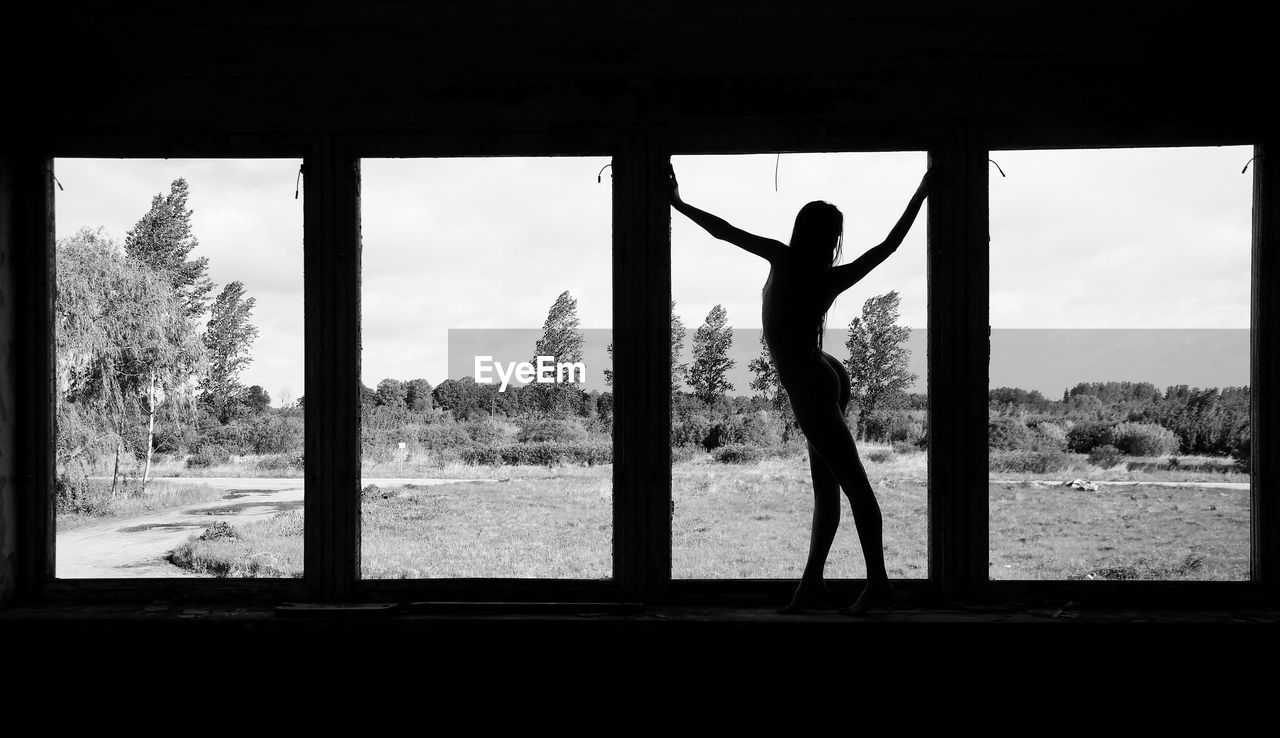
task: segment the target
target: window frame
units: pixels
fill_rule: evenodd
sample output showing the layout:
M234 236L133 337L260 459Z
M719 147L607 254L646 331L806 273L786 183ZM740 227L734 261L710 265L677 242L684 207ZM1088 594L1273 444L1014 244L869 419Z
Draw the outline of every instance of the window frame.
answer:
M667 157L660 164L666 167L671 156L782 153L825 153L924 152L931 163L948 154L949 130L936 126L906 126L880 128L842 121L734 129L730 132L717 127L682 128L668 132ZM940 601L956 589L943 554L952 539L941 534L951 528L942 521L955 512L943 487L935 482L935 453L930 430L928 495L927 577L916 579L894 579L895 589L902 600L925 603ZM796 580L753 578L729 579L672 579L668 570L668 602L686 604L786 603L794 592ZM931 196L923 223L927 231L928 270L927 291L929 305L927 332L929 352L952 349L953 344L934 346L934 302L950 294L949 286L935 277L935 244L950 236L935 232L937 219L942 217L937 196ZM933 372L929 370L927 382L929 399L927 427L931 429L951 410L945 405L938 411L933 401ZM830 579L839 588L860 580ZM942 326L939 338L955 325ZM665 286L670 289L669 269Z
M314 137L278 135L209 135L189 133L99 134L58 136L38 146L39 178L26 183L36 195L30 204L32 229L24 234L28 252L24 261L24 290L18 295L27 317L19 339L23 354L37 359L23 364L19 385L30 389L22 409L24 478L28 487L19 515L24 530L35 534L23 537L23 595L55 602L106 601L143 601L159 599L186 599L221 602L277 602L314 596L301 579L148 578L132 579L59 579L55 577L56 536L53 505L56 438L54 370L56 363L55 351L54 302L56 297L54 160L64 158L298 159L304 168L317 147ZM310 252L304 200L304 265L310 262ZM308 411L304 431L309 445L313 424ZM309 499L304 514L310 516Z
M1195 581L1139 580L1135 581L1009 580L985 580L976 593L988 601L1035 600L1069 600L1101 605L1195 606L1203 603L1251 605L1276 596L1280 561L1280 505L1266 493L1277 486L1278 458L1264 458L1264 449L1275 447L1280 410L1274 391L1280 378L1280 366L1275 345L1280 311L1274 288L1280 275L1280 262L1266 245L1277 241L1275 168L1266 166L1267 139L1253 131L1229 125L1186 129L1173 124L1111 126L1066 124L991 128L985 132L988 153L1006 150L1059 150L1121 148L1129 149L1231 146L1253 146L1253 199L1250 283L1251 296L1249 385L1251 391L1250 576L1241 581ZM989 489L984 475L980 504L989 520ZM989 546L989 531L982 541Z
M351 430L355 441L354 458L355 481L347 490L355 501L356 518L344 517L340 526L353 525L349 535L356 547L353 559L339 574L349 596L364 601L389 600L419 602L418 608L429 607L426 603L479 601L519 603L572 602L618 603L643 599L635 588L641 577L634 574L646 537L635 530L637 522L627 511L639 503L635 490L625 483L629 479L641 479L636 458L620 452L618 440L625 426L629 435L645 431L635 426L635 406L618 402L619 388L633 385L632 373L620 370L625 356L634 355L634 342L626 339L638 331L635 293L620 293L619 284L627 278L619 267L628 240L617 223L634 215L620 206L618 192L628 184L629 169L618 160L630 142L615 130L585 128L533 129L517 130L447 130L435 132L348 136L340 165L345 172L370 158L479 158L572 156L611 157L611 166L602 175L602 185L612 186L612 300L615 353L614 396L614 462L612 508L612 576L604 579L480 578L362 579L360 573L358 500L360 470L359 387L359 263L349 264L340 277L357 296L354 316L343 317L356 323L357 338L350 353L356 362L350 395L356 424ZM359 218L358 185L354 210ZM360 250L357 228L355 250Z
M182 598L227 601L449 600L756 604L785 598L795 583L787 580L672 581L669 370L670 210L664 195L667 166L671 154L815 151L924 150L946 177L931 197L928 211L929 579L903 581L904 597L925 604L954 600L1072 599L1098 603L1244 604L1275 597L1280 589L1280 500L1266 494L1280 483L1280 454L1274 453L1280 420L1280 265L1277 185L1265 155L1274 145L1270 138L1229 126L1188 131L1169 124L1114 127L1069 123L1049 126L909 125L806 119L725 131L724 125L554 128L494 124L421 133L270 135L100 133L59 137L37 143L15 163L17 327L20 434L20 591L24 599L72 602ZM989 346L988 159L992 149L1237 145L1255 145L1250 383L1252 394L1251 576L1243 582L1148 582L990 581L987 575L989 538L986 439ZM613 191L613 312L615 348L614 579L610 580L441 579L398 582L359 579L359 161L369 157L611 155ZM305 391L306 444L305 569L302 580L213 579L55 580L52 493L54 473L53 364L54 206L53 159L62 157L302 158L304 171Z

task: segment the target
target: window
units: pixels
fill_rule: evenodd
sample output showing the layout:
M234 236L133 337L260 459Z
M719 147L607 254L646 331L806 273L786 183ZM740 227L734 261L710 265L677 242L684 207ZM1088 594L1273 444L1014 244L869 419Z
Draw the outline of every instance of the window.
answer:
M135 159L59 158L55 163L58 178L55 325L56 340L55 575L62 580L190 577L301 577L303 568L303 305L302 206L294 187L301 163L299 159Z
M362 387L361 576L365 579L476 578L608 579L612 573L611 228L611 194L606 157L366 159L362 161Z
M677 579L797 579L809 548L813 490L805 438L796 426L785 391L780 389L761 335L761 288L769 272L768 262L713 238L680 213L672 213L672 340L674 352L672 410L673 577ZM822 347L856 377L847 421L858 439L860 455L882 508L887 570L896 579L927 579L928 470L925 445L927 404L925 358L927 310L924 212L897 253L836 300L828 314ZM754 234L788 242L797 211L808 201L825 200L837 206L843 214L843 253L839 263L848 263L886 238L913 194L927 165L925 152L878 152L679 156L672 158L684 199ZM825 569L828 579L863 578L865 566L847 501L841 497L841 524ZM851 365L850 340L872 340L883 350L883 360Z
M1023 151L994 151L992 157L1009 175L991 181L991 383L990 428L991 579L1134 580L1247 580L1250 575L1250 377L1250 276L1252 179L1240 175L1253 150L1239 147Z

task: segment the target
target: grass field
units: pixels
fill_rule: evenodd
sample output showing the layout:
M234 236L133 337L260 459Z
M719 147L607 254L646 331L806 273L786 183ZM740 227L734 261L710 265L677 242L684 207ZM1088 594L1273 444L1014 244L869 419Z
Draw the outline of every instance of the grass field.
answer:
M1208 481L1247 481L1247 476L1192 469L1100 470L1083 467L1067 473L1040 476L1132 482L1089 492L1031 478L994 482L990 484L991 575L993 579L1183 579L1236 580L1248 578L1248 491L1155 485L1208 475ZM369 579L477 577L598 579L612 576L612 467L461 467L436 469L436 477L486 477L483 481L438 486L396 487L367 491L362 502L362 577ZM798 578L808 546L811 499L806 458L772 459L753 464L725 465L701 457L673 466L673 577L678 578ZM927 577L927 488L925 454L881 455L866 465L881 504L885 525L885 554L890 576L902 579ZM244 526L242 537L190 542L177 560L199 572L236 576L297 576L302 572L300 522L278 519ZM851 516L844 504L841 526L826 569L828 578L860 578L865 571Z
M1019 482L990 485L990 578L994 580L1025 579L1149 579L1246 580L1249 575L1249 490L1144 485L1104 486L1094 492L1032 482Z

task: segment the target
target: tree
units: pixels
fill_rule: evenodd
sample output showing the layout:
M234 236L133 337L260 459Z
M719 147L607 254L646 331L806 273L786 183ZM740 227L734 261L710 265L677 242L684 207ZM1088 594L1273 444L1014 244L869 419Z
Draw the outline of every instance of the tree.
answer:
M675 311L675 303L672 299L670 306L671 354L671 388L672 394L678 392L688 379L689 364L678 361L682 351L687 331L682 321Z
M441 382L433 391L433 400L435 405L445 411L450 411L456 420L464 420L488 411L490 403L489 398L484 389L485 385L478 385L470 375L457 380L447 379Z
M204 314L208 306L208 295L215 289L208 275L208 258L204 257L188 260L188 256L198 243L192 232L190 217L193 211L187 209L189 186L184 178L172 181L169 195L156 194L153 198L150 209L127 234L124 246L127 254L158 273L166 275L183 302L187 318L196 318Z
M377 397L376 391L361 382L360 389L360 400L362 414L375 406Z
M202 401L221 422L227 423L229 410L242 389L238 381L239 374L252 360L250 348L259 331L250 321L256 300L246 296L243 284L237 280L225 285L213 304L210 318L202 339L208 356L208 369L200 385Z
M727 325L727 312L717 303L708 314L704 324L696 330L693 340L693 361L688 372L688 382L693 389L695 396L705 404L710 405L734 388L727 378L727 372L737 363L728 356L732 341L732 327Z
M241 396L242 403L251 414L255 415L263 413L270 407L271 399L268 392L264 388L259 385L252 385L244 390Z
M380 381L375 392L375 404L382 406L387 406L399 409L406 407L407 388L404 382L389 377Z
M549 357L554 364L583 362L584 339L577 313L577 301L566 291L561 293L552 305L544 322L542 336L536 343L532 362L537 365L538 357ZM528 405L541 414L553 415L566 414L577 402L577 396L580 392L577 377L571 373L568 381L551 384L531 384L522 389L521 397L529 400Z
M120 473L120 458L128 444L146 451L143 489L148 481L158 413L163 403L184 401L189 373L203 361L203 349L185 313L184 304L165 276L125 253L101 231L83 230L57 245L57 300L55 308L59 418L92 428L98 450L114 449L112 496L116 494ZM84 448L67 450L66 457L75 458Z
M577 314L577 302L567 290L559 295L549 310L543 326L543 335L536 343L534 360L535 364L538 356L550 356L557 362L581 362L584 340Z
M850 373L852 398L859 406L859 426L864 427L871 414L898 397L915 381L916 376L908 371L909 352L906 345L910 335L910 328L897 325L900 298L896 290L870 298L864 303L861 317L856 317L850 322L847 343L850 353L846 366Z
M418 378L410 380L406 383L406 393L405 402L409 409L418 412L430 411L433 406L432 395L433 387L426 379Z

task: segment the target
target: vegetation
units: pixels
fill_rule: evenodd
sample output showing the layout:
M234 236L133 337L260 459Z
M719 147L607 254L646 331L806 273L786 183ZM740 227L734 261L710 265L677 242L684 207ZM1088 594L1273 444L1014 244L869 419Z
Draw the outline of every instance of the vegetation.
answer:
M1184 454L1235 459L1237 468L1246 471L1249 457L1249 391L1248 387L1198 388L1171 386L1162 391L1147 382L1089 382L1065 390L1061 401L1049 400L1038 392L1006 387L990 390L989 445L994 449L1029 451L1053 446L1106 463L1108 469L1125 461L1162 457L1173 460Z
M268 394L259 386L241 386L237 376L251 361L250 347L258 329L251 322L254 300L237 280L226 285L211 304L209 296L216 287L208 276L208 258L188 258L198 243L191 229L188 182L180 178L171 183L169 194L158 194L120 245L99 229L84 229L57 244L56 358L57 362L57 505L83 508L83 501L98 499L101 485L91 477L110 475L107 499L146 494L160 455L186 457L185 468L204 469L229 462L233 455L302 455L302 409L297 404L273 410Z

